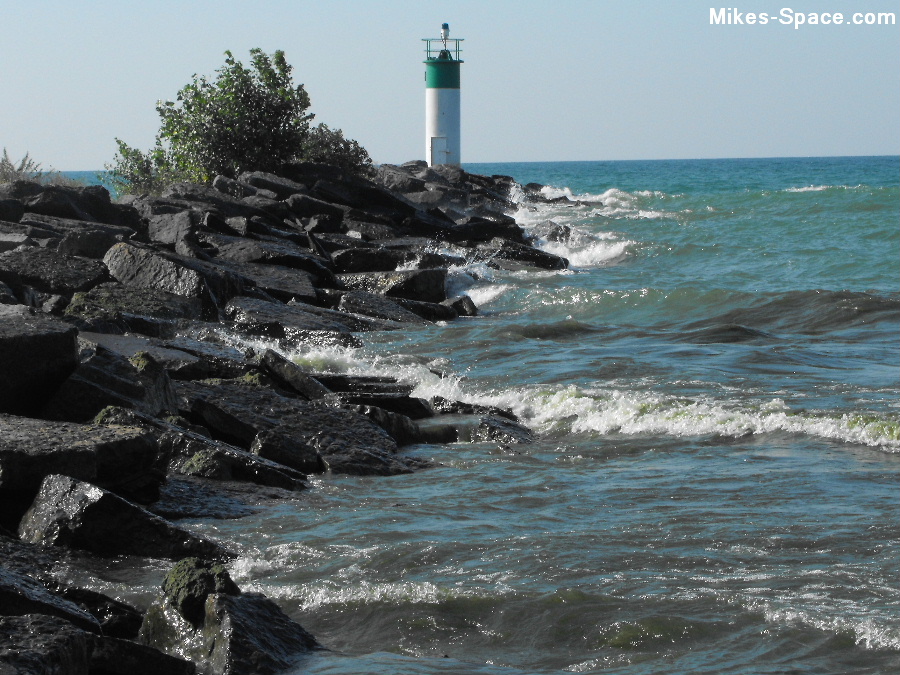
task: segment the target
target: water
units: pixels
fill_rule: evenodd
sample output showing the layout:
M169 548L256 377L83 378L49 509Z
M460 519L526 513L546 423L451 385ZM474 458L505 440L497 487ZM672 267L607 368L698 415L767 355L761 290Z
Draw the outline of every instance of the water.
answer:
M402 334L366 335L364 349L309 351L291 355L315 368L398 375L417 384L417 393L512 407L542 438L534 445L504 447L488 443L413 447L407 451L440 462L440 468L392 478L316 477L301 499L239 521L195 522L189 526L229 542L243 553L230 569L241 587L266 592L333 651L304 658L297 673L672 673L900 673L900 425L897 335L900 322L900 159L892 157L468 165L467 170L548 184L547 196L574 195L583 205L520 207L516 218L536 233L547 219L574 228L568 242L541 241L542 248L570 257L573 269L563 272L507 272L468 266L453 271L451 284L477 300L481 316ZM149 572L148 595L163 565ZM114 592L117 582L106 578L99 586Z

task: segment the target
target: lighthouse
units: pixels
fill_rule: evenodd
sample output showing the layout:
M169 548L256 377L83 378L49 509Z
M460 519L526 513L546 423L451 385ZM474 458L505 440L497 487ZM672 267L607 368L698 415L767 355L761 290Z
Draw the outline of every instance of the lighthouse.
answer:
M461 51L460 44L463 39L449 39L449 24L443 23L440 38L423 38L426 45L425 74L426 90L425 107L426 159L429 166L446 164L459 166L460 162L460 77Z

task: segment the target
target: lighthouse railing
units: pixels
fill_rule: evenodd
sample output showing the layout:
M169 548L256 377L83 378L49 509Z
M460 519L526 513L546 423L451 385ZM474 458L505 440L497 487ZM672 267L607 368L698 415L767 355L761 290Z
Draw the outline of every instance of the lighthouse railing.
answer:
M426 60L447 60L447 56L443 52L448 52L450 56L450 60L461 61L461 50L460 43L464 40L462 39L423 38L422 41L426 42Z

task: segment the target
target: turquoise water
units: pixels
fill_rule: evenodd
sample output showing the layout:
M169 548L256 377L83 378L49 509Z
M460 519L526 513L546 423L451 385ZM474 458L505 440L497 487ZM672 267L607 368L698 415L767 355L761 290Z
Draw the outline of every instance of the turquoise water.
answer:
M467 165L468 170L547 184L546 196L571 195L580 205L518 206L517 220L536 233L547 219L574 228L568 242L539 241L539 246L570 258L572 270L561 272L505 272L469 264L453 271L451 286L475 298L482 315L403 334L366 335L362 350L306 350L291 356L318 369L398 375L417 384L417 393L509 406L542 436L535 445L459 444L408 448L442 466L413 475L388 478L316 477L302 499L239 521L191 523L243 551L231 570L242 588L265 591L333 651L303 659L297 673L768 673L888 673L900 670L900 351L900 158L888 157Z

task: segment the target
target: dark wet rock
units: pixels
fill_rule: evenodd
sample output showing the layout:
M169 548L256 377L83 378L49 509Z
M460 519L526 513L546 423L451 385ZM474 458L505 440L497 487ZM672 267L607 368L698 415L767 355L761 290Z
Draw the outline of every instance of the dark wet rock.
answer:
M19 301L9 286L2 282L0 282L0 305L18 305Z
M256 194L257 189L250 185L241 182L232 178L222 175L217 175L213 180L211 184L214 189L222 193L239 199L251 195Z
M396 213L401 218L414 212L415 208L395 194L376 184L366 180L357 178L350 181L339 182L325 179L317 181L313 187L313 193L328 201L367 211L377 210L391 214Z
M460 415L472 415L501 417L518 423L519 419L512 411L492 406L488 406L458 401L449 400L442 397L436 396L431 399L432 408L438 413Z
M423 319L417 314L405 308L399 304L380 295L363 291L349 291L342 294L338 306L340 310L382 319L404 323L420 324L424 323Z
M20 616L30 614L41 614L59 617L85 630L100 633L100 625L94 617L76 604L53 593L29 576L7 568L0 562L0 614L8 616Z
M139 631L143 618L143 613L131 606L93 590L67 586L54 582L53 586L56 594L64 599L73 603L92 616L99 624L101 632L105 636L130 640L135 638Z
M22 217L20 224L29 235L37 239L47 238L49 247L55 248L60 253L91 258L102 258L106 251L114 244L138 236L138 232L131 227L107 224L28 213ZM49 240L53 240L53 245L49 244Z
M195 212L184 210L171 213L166 213L154 215L149 219L148 228L148 234L151 241L169 245L173 245L188 235L196 233L197 225Z
M468 295L462 295L447 300L441 303L450 307L460 316L478 316L478 309L473 300Z
M124 494L153 491L165 477L157 471L159 459L155 436L140 428L117 426L106 427L41 420L0 414L0 524L15 529L17 520L32 501L43 479L48 475L57 473L92 482Z
M308 400L327 399L331 396L332 392L319 381L307 373L295 363L283 357L272 349L265 351L260 361L260 366L283 387L300 395Z
M489 416L483 418L473 432L472 441L493 441L508 444L525 444L534 442L535 438L534 433L526 427L514 421L499 417Z
M168 187L161 195L163 199L187 201L196 207L198 203L216 211L224 218L236 217L241 216L248 218L255 216L266 216L265 212L232 196L224 194L210 186L187 183L177 183Z
M292 213L301 218L307 218L322 215L332 216L338 220L342 220L347 209L338 205L304 194L293 194L285 201Z
M409 260L412 256L403 251L382 249L383 248L352 248L337 251L332 254L336 270L343 273L378 271L392 271Z
M256 288L261 289L273 297L284 302L296 299L302 302L307 302L311 303L316 301L316 290L312 279L321 279L318 272L314 275L305 271L277 265L246 262L216 261L219 266L236 273L253 282Z
M336 275L338 279L347 289L366 291L406 299L438 303L446 299L445 283L446 279L446 270L438 269L412 270L388 272L378 272Z
M406 171L398 167L386 164L383 164L378 167L376 174L376 180L387 189L402 193L417 192L425 189L425 181L413 176Z
M154 289L185 297L199 299L208 313L242 292L246 284L245 280L238 275L199 261L127 243L121 243L112 247L103 259L114 278L127 287Z
M278 221L291 217L293 213L289 207L285 202L277 200L277 194L264 190L257 190L256 194L242 198L241 201L269 215L273 220Z
M306 233L313 233L314 235L329 234L338 234L346 232L347 228L341 218L333 214L321 214L302 219L303 228Z
M415 385L398 382L395 378L387 377L321 373L317 373L313 376L332 391L342 393L356 393L361 394L366 393L400 395L409 395L413 390Z
M41 675L45 673L64 675L89 675L90 657L91 648L89 635L64 619L40 614L21 616L0 616L0 672L4 675Z
M166 577L160 595L147 611L139 640L164 652L189 658L196 664L198 672L209 675L268 675L285 670L301 655L320 647L312 635L290 619L270 600L261 594L241 592L223 568L188 559L180 561Z
M180 383L178 387L185 415L204 424L218 438L253 451L262 450L262 456L301 471L311 471L317 453L334 472L368 475L387 475L410 472L406 458L394 456L397 445L383 430L362 416L349 411L336 409L323 405L285 397L270 389L226 383L206 386L199 383ZM257 436L263 433L257 444Z
M99 332L135 332L157 336L173 331L177 324L186 320L199 320L203 314L200 298L186 297L149 287L128 287L116 282L101 284L86 292L74 294L65 311L65 316L83 329Z
M38 242L23 232L0 231L0 253L7 251L13 250L21 246L33 247L38 246ZM7 227L6 230L12 229Z
M452 304L446 304L446 300L440 303L416 301L403 298L393 298L394 301L402 307L412 312L425 320L433 322L442 321L450 321L457 318L458 314Z
M86 422L92 419L105 407L113 405L134 409L153 416L177 411L177 406L171 381L163 366L146 352L140 352L128 359L96 342L92 344L85 343L86 348L76 369L60 386L44 407L41 414L48 419L77 422Z
M569 226L555 223L554 221L545 221L531 227L529 232L532 236L536 236L552 242L568 242L572 234L572 230Z
M43 190L44 186L38 182L25 180L17 180L4 183L0 183L0 198L5 199L10 199L21 200L26 197L37 195Z
M324 280L330 280L331 274L326 261L308 251L288 242L272 242L214 234L205 233L198 236L200 240L211 247L216 257L225 260L241 263L263 263L282 266L306 271Z
M308 192L308 188L301 184L271 173L261 172L244 172L238 178L239 182L256 188L270 191L276 194L278 199L285 200L294 194L304 194Z
M455 225L448 235L448 239L455 242L464 241L489 242L495 238L523 244L527 241L524 231L514 220L498 216L488 218L473 216L464 219Z
M16 291L23 286L28 286L40 292L70 296L75 292L88 290L107 280L108 276L106 268L100 261L66 254L53 250L37 248L21 248L0 254L0 279Z
M349 403L342 406L346 409L365 416L380 427L394 439L399 446L409 445L421 442L422 436L416 423L410 418L404 415L384 409L375 405L366 405ZM423 467L427 465L423 460Z
M5 221L14 223L19 221L24 213L24 207L20 200L15 199L0 198L0 221Z
M189 476L197 476L210 479L246 482L293 491L304 489L306 475L286 465L266 458L271 454L264 449L265 439L260 440L260 434L254 441L254 453L186 431L172 432L163 435L159 443L172 457L170 467L174 473ZM306 471L321 471L321 463L314 457L304 465Z
M148 355L168 372L170 377L178 379L199 379L211 376L206 363L198 357L187 352L166 346L159 340L135 335L120 335L86 332L81 332L78 339L83 349L93 349L100 346L129 360L142 352Z
M166 347L186 352L200 359L204 364L208 377L221 378L234 378L246 375L254 366L246 360L245 355L233 347L214 340L214 336L201 334L199 338L188 336L180 336L165 340L161 344Z
M178 657L166 654L154 648L131 641L105 636L90 636L91 651L90 662L90 674L96 675L194 675L197 667L191 662Z
M414 420L427 418L434 416L434 411L429 403L424 399L391 393L342 393L339 398L347 404L377 406L387 411L405 416Z
M498 238L491 240L488 244L477 247L481 257L488 260L499 259L515 261L543 269L554 270L566 269L568 265L567 259L535 248Z
M24 541L45 545L62 546L86 550L101 556L134 555L175 559L188 556L221 559L228 555L218 544L180 529L163 519L97 486L62 475L50 475L44 479L36 498L19 525L19 536Z
M0 412L24 414L36 412L75 369L78 363L77 331L71 326L60 321L30 314L23 308L17 311L13 304L9 313L0 310Z
M239 297L231 300L225 308L225 316L230 319L238 330L247 334L275 339L287 346L307 342L326 344L354 345L359 344L344 324L318 316L298 307L246 297Z

